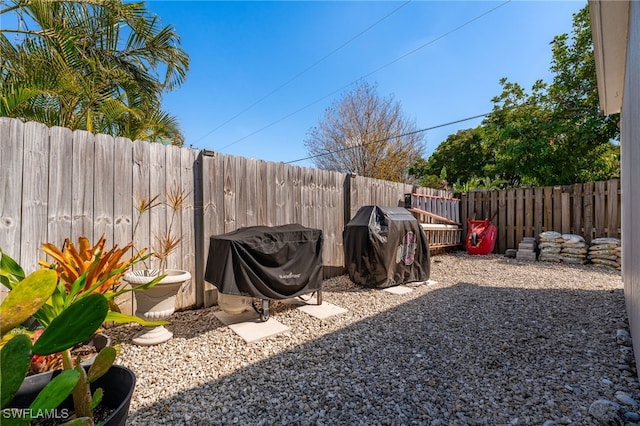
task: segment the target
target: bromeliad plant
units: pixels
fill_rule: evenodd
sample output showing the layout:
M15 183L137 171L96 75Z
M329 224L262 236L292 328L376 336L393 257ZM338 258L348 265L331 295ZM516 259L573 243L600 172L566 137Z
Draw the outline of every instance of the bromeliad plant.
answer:
M53 262L39 261L40 265L56 271L60 280L64 284L67 294L74 292L78 294L87 293L101 293L106 295L109 301L110 312L108 321L125 322L135 322L145 325L140 318L133 316L123 316L117 319L120 310L115 300L116 296L129 291L143 290L150 287L146 286L123 290L120 280L126 271L132 266L149 258L151 254L145 254L146 249L138 250L129 260L122 260L133 247L133 241L122 248L115 246L110 250L104 251L106 240L104 234L93 248L87 237L79 237L77 248L67 237L61 249L50 243L44 243L42 250L53 259ZM83 275L87 276L83 279L78 281ZM80 288L73 288L76 284Z
M20 412L27 417L2 420L19 424L31 421L30 414L54 409L72 393L76 417L73 424L93 424L93 410L101 401L102 391L98 390L92 395L88 385L107 372L115 360L116 353L114 348L106 347L100 352L86 373L78 359L75 363L71 356L72 347L90 338L105 321L124 323L133 321L147 325L167 324L163 321L145 321L137 317L109 310L109 301L116 296L132 289L114 291L106 289L103 285L115 276L124 273L130 264L105 270L94 279L89 277L103 264L102 252L97 253L92 261L70 285L53 269L41 269L25 277L23 269L12 259L0 250L0 282L11 291L0 306L2 345L0 352L0 402L3 409L9 405L27 374L33 355L45 356L61 352L64 371L53 379L40 393L27 410ZM35 343L20 331L20 325L32 315L44 329ZM136 289L146 289L155 285L162 277L157 279Z
M53 262L39 261L40 265L49 269L55 269L60 279L64 282L67 292L71 291L73 284L83 274L87 271L87 277L82 291L86 291L94 287L95 283L100 282L99 286L92 291L103 293L117 290L125 270L138 261L144 259L144 249L138 252L128 260L122 261L123 256L130 252L133 243L128 244L122 248L115 246L109 251L104 251L106 240L104 234L93 248L87 238L82 236L78 240L78 249L67 237L61 249L50 243L44 243L42 250L53 259ZM99 257L99 262L95 264L95 257Z

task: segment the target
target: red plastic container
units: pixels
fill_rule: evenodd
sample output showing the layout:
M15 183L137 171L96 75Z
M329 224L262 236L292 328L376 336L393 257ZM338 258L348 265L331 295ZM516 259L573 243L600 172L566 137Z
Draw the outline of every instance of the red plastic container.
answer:
M497 228L492 224L490 219L478 220L467 219L468 229L465 246L468 253L474 255L486 255L490 253L494 250L495 243L497 236Z

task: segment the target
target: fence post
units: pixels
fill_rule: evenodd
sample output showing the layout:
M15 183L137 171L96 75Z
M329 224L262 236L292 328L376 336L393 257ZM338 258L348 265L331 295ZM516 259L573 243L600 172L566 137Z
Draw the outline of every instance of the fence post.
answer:
M199 151L196 160L193 165L193 178L194 186L193 190L194 200L194 241L195 263L195 272L194 277L196 308L204 307L204 262L206 261L204 253L204 245L205 241L204 230L203 191L203 152Z
M355 174L347 173L344 178L343 185L343 189L344 205L343 210L344 224L346 225L351 219L351 197L352 179L355 178Z

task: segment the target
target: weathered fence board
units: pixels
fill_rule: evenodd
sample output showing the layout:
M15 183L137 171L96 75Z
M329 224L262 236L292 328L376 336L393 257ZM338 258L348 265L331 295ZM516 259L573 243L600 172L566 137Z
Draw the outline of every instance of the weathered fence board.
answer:
M515 247L515 234L516 230L515 215L515 208L516 210L515 201L515 190L507 190L507 208L506 231L507 232L506 241L507 247Z
M499 211L496 224L500 229L505 227L507 222L507 210L506 191L500 191L498 195L499 205ZM506 236L506 232L499 232L498 235L497 246L499 251L503 251L507 249ZM465 230L464 237L466 239L466 228ZM466 219L462 222L466 224Z
M41 236L47 236L48 200L48 184L49 130L45 125L33 122L26 122L24 129L24 151L23 174L20 178L23 182L22 213L22 220L20 252L20 260L27 265L36 265L38 261L42 257L40 249L42 241Z
M234 157L234 166L237 177L235 181L236 207L236 228L247 227L247 188L248 184L247 179L247 160L243 157Z
M603 235L605 233L606 223L606 204L605 200L606 194L606 181L594 182L594 199L595 221L595 234L599 235Z
M593 236L593 221L594 217L593 210L593 204L594 200L593 195L593 183L585 183L583 186L583 194L584 194L582 198L583 202L584 220L584 227L583 231L585 239L590 240Z
M235 167L234 157L226 156L224 160L224 209L225 227L224 225L225 232L231 232L237 228L236 221L235 179L236 177L234 173Z
M173 210L172 201L177 201L176 197L185 195L180 193L181 184L180 163L180 148L173 146L165 147L159 144L151 144L151 154L157 154L155 166L152 160L151 173L150 177L151 193L160 195L160 199L165 203L150 211L158 216L151 218L151 232L152 246L160 250L162 238L171 235L176 238L181 237L180 226L182 222L182 209ZM178 268L181 263L182 249L182 243L166 257L165 265L169 268ZM154 192L154 182L157 186Z
M140 250L151 246L150 230L150 214L143 212L143 205L151 201L152 196L150 192L149 182L150 168L150 163L149 159L150 153L150 144L143 141L135 141L133 145L133 168L134 216L134 225L135 249Z
M94 183L94 175L95 139L94 135L88 132L76 129L73 133L72 173L73 178L72 187L72 226L71 241L77 241L79 237L84 236L93 242L94 216L93 191Z
M72 152L73 134L69 129L58 127L52 127L50 133L51 141L49 155L48 178L49 185L48 192L48 228L47 232L48 242L60 246L71 235L72 199L72 163Z
M246 202L245 211L246 209L246 226L255 226L259 224L257 212L258 208L258 192L259 190L257 182L257 177L258 171L257 164L257 160L251 159L246 159L246 179L244 179L244 188L241 190L241 194L244 194L244 198Z
M276 163L275 172L275 204L274 202L275 210L275 215L274 224L280 224L289 223L289 213L288 209L290 207L286 205L286 195L287 189L285 180L284 165L283 163Z
M114 196L113 229L113 244L122 247L129 243L133 237L133 203L134 198L133 193L133 145L130 140L122 137L116 137L114 140L114 171L115 175L113 195ZM132 293L126 293L117 297L117 302L121 310L127 314L135 314L135 299ZM122 280L121 284L122 288L130 286ZM131 255L135 254L133 249Z
M204 268L205 259L208 259L210 244L210 236L224 233L224 193L218 189L223 186L224 178L223 170L224 166L223 156L219 155L202 158L202 213L203 235L199 237L203 240L203 256L202 260L198 260L200 264L199 267ZM204 306L211 306L217 302L217 292L211 283L202 282L203 292L203 302Z
M256 167L256 181L257 189L256 193L257 213L256 224L268 224L267 192L267 187L266 167L267 163L263 160L258 160Z
M573 213L572 220L572 233L579 235L583 235L583 226L582 193L582 184L573 184L573 192L572 209ZM537 235L541 232L539 232L535 235Z
M621 200L619 200L618 194L619 180L609 180L607 183L607 214L606 223L607 229L604 231L608 234L617 233L620 226L620 206Z
M95 144L94 178L95 186L93 189L94 211L94 229L93 233L95 241L103 235L105 235L107 241L113 243L114 186L114 140L112 136L104 135L96 135Z
M200 298L196 294L197 290L202 291L201 285L195 283L196 274L196 264L194 224L194 207L195 203L194 192L195 183L194 176L194 164L197 160L197 152L192 150L184 149L180 149L176 147L172 147L172 151L175 152L175 157L180 159L179 168L180 183L178 189L180 196L184 198L184 205L177 212L174 234L181 240L178 252L180 256L176 260L175 267L189 271L193 277L182 287L178 293L176 301L176 305L182 307L196 306L197 302Z
M0 121L0 228L0 248L13 258L18 259L20 255L22 220L22 200L23 178L22 174L24 157L23 136L24 124L19 120L14 120L2 117Z
M114 181L114 219L113 224L114 230L113 243L121 247L126 245L131 241L133 232L133 202L134 198L133 193L133 146L130 140L118 136L114 141L114 171L116 178Z
M517 191L515 194L516 205L515 216L516 221L515 230L515 240L520 241L525 234L524 227L524 218L525 214L524 205L524 195L522 191Z
M265 173L266 177L266 181L264 183L266 187L266 221L265 226L273 226L277 224L276 199L277 184L276 175L276 164L268 161L265 165L266 169Z
M302 215L301 206L300 167L295 166L291 166L286 168L287 174L286 180L292 184L292 191L287 192L287 198L286 203L292 207L292 215L291 222L296 223L301 223Z
M523 236L529 235L534 232L533 219L534 206L535 200L533 196L533 190L530 188L525 188L524 193L524 223Z
M571 233L571 222L570 218L571 216L570 203L569 203L572 191L572 186L564 185L559 188L561 192L559 205L560 213L560 226L561 232L566 234Z

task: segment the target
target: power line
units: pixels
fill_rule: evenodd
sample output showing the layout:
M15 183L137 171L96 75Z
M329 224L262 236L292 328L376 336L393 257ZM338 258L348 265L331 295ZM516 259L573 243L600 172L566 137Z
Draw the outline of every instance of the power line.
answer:
M401 60L434 43L459 30L491 13L507 4L513 0L507 0L502 3L491 9L479 15L451 30L423 44L388 63L361 77L361 79L368 77L377 72Z
M507 0L502 3L487 11L473 18L435 38L404 54L390 62L387 63L349 83L333 91L278 119L218 149L220 151L236 144L279 123L296 114L314 105L335 94L365 78L370 76L420 50L465 27L489 14L511 2L513 0Z
M324 153L286 162L283 164L289 164L312 159L324 156L346 151L357 148L363 147L367 145L381 142L385 142L389 140L412 135L459 123L486 116L491 113L489 112L445 123L397 135L390 136L382 139L366 142L351 146L342 148Z
M413 0L408 0L360 32L355 35L345 42L304 69L296 74L292 77L254 102L219 125L215 128L193 142L198 142L221 128L238 117L251 109L278 91L285 87L304 74L309 71L334 54L373 28L411 2Z

